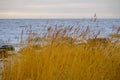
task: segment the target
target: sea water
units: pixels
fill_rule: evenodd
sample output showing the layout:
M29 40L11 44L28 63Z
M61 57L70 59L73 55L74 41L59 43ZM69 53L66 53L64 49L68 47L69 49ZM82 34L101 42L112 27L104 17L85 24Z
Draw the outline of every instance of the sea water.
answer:
M20 39L23 31L23 35L24 41L27 37L29 35L25 32L31 27L31 30L34 32L40 33L38 34L41 35L45 32L48 27L55 27L60 25L64 27L70 26L77 27L78 25L82 27L89 27L92 31L96 31L96 32L100 30L102 30L101 36L104 37L108 36L111 32L112 34L113 27L120 27L120 19L96 19L98 20L90 19L0 19L0 46L4 44L5 44L9 43L15 46L20 43Z

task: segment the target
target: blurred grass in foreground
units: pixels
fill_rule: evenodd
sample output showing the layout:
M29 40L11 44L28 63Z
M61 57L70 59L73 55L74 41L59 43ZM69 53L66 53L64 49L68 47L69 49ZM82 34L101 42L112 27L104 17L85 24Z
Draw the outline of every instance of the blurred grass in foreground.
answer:
M55 28L49 27L46 34L43 35L45 36L40 37L36 35L34 35L31 31L26 42L27 47L21 48L17 53L21 55L19 56L13 56L12 61L8 61L5 66L5 69L3 73L3 80L119 80L120 78L120 42L118 41L114 41L113 43L112 39L98 38L99 32L95 34L89 34L91 33L89 28L82 30L82 28L78 26L79 27L74 28L70 26L69 27L63 28Z

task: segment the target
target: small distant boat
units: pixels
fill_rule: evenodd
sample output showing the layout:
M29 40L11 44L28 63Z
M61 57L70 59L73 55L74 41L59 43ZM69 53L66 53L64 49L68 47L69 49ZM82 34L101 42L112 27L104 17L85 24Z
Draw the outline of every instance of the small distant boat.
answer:
M95 12L94 17L94 22L98 21L97 20L97 16Z

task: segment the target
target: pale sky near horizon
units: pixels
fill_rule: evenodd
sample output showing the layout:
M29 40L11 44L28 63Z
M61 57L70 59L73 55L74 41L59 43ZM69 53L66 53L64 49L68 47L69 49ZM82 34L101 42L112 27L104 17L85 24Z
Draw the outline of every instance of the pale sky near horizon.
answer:
M91 17L96 13L99 18L120 18L120 0L0 0L0 18L89 18Z

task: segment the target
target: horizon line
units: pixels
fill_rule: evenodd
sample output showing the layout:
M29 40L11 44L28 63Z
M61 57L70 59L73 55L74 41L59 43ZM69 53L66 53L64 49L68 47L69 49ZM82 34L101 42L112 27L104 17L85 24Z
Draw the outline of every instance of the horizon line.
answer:
M57 17L59 18L0 18L1 19L94 19L94 17L90 17L86 18L87 17L83 18L82 17L78 18L61 18ZM120 19L120 16L119 18L117 17L118 18L114 17L110 17L102 18L104 17L100 17L95 19Z

